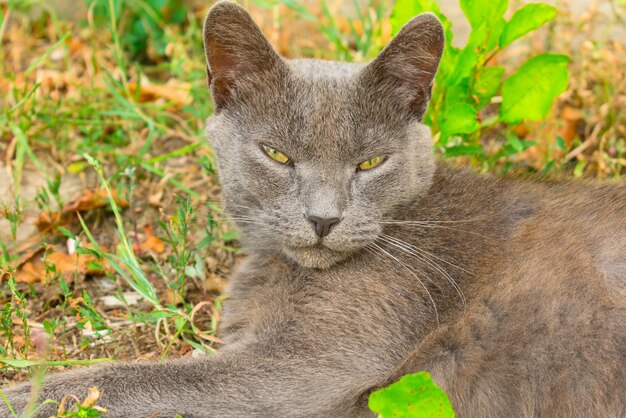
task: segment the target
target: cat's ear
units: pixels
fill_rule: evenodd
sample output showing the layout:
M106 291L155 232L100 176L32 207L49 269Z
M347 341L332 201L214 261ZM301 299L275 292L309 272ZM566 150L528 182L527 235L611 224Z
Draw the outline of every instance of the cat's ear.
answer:
M425 112L429 101L433 82L444 50L445 38L443 26L437 17L431 13L425 13L417 16L408 22L375 59L366 67L364 74L366 82L374 87L378 93L394 99L398 105L407 106L412 115L421 118Z
M210 10L205 20L204 27L204 45L207 63L207 74L209 85L212 91L215 104L218 110L226 105L237 86L238 81L259 75L273 68L278 65L282 65L282 61L245 9L230 1L224 1L217 2Z

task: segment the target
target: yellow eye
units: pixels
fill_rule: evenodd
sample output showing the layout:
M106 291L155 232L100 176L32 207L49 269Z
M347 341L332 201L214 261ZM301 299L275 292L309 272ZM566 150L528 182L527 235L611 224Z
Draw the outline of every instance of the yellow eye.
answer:
M385 158L384 156L377 156L364 161L358 165L358 169L362 171L369 170L370 170L378 166L383 162L384 162Z
M262 149L265 153L267 155L272 159L282 164L291 164L291 161L289 157L285 154L269 146L262 144L261 147Z

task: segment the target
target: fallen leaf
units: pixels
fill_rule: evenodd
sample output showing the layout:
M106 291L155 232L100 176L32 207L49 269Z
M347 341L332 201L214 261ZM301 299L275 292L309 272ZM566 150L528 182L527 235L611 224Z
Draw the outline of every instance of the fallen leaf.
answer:
M160 100L171 102L178 107L186 106L193 102L193 98L191 95L192 84L173 78L169 79L164 85L151 84L145 76L139 88L139 102L154 102ZM131 83L129 86L131 93L135 93L138 87L136 83Z
M135 253L140 253L150 251L160 254L165 251L165 242L156 236L152 234L153 226L149 224L144 227L144 234L145 238L143 242L134 244L133 249Z
M583 119L583 114L582 110L570 106L566 106L563 110L561 116L564 122L561 132L561 135L564 140L566 145L568 149L576 136L578 129L579 122Z
M32 283L45 281L50 275L45 266L53 266L57 272L66 277L70 277L76 274L101 274L107 271L111 271L108 265L102 260L98 260L94 255L78 254L69 255L66 252L55 249L47 255L44 262L43 257L35 257L39 252L35 253L31 258L18 267L18 271L15 275L15 280L20 283ZM99 268L100 265L103 269Z
M63 208L63 213L79 211L84 211L107 206L109 202L108 192L104 189L99 189L95 191L90 189L85 189L82 196L77 199ZM128 202L119 196L116 190L112 190L111 194L113 199L117 205L123 208L128 207Z
M82 403L82 406L87 407L89 407L95 405L96 401L101 397L101 393L97 387L91 387L89 390L88 396L86 397Z
M516 126L515 126L513 130L516 136L521 139L525 139L528 135L530 132L529 128L526 124L522 123L521 123Z
M68 224L71 216L76 212L82 212L98 208L104 207L109 205L109 198L105 189L91 190L93 189L85 189L80 197L65 206L61 212L54 212L44 211L38 217L35 223L39 231L46 231L56 226ZM117 206L124 208L128 208L128 202L119 196L116 190L112 190L112 196Z
M150 250L155 252L159 254L163 253L165 250L165 244L162 240L157 237L153 235L152 235L146 239L146 241L141 244L143 250Z

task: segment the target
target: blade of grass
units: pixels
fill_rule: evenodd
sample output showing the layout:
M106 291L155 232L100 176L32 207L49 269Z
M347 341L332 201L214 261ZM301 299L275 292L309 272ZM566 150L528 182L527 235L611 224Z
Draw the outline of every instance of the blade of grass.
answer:
M201 197L200 195L177 180L173 178L168 178L167 181L182 191L186 193L191 197L195 199L200 199ZM142 163L141 166L143 168L147 171L153 174L157 175L161 177L165 177L165 173L161 170L149 164Z
M46 172L46 168L44 164L39 160L33 152L28 143L28 139L22 129L15 124L11 124L12 133L18 138L17 147L22 147L25 154L41 172Z
M127 280L129 284L156 307L160 309L156 290L152 284L145 275L126 235L123 220L119 208L116 203L109 185L105 178L100 163L88 154L83 155L87 162L95 169L101 183L107 194L110 206L116 221L117 231L120 242L117 247L118 256L106 253L98 246L100 251L116 270ZM79 217L82 226L91 242L95 244L96 241L90 233L83 220ZM118 262L122 262L130 271L133 277L131 278L121 267Z
M5 403L7 407L11 413L14 418L18 418L18 416L17 414L10 403L8 399L2 390L0 388L0 396Z
M200 141L183 147L168 153L146 160L145 163L154 164L168 159L180 156L187 154L200 147L206 145L205 141Z
M45 367L64 366L91 365L112 362L115 360L108 358L93 359L85 360L52 360L48 361L42 360L30 360L18 359L0 358L0 363L16 368L27 368L37 366L47 366Z
M114 56L116 63L122 72L122 82L125 92L130 95L130 92L127 80L128 78L128 70L125 62L120 40L119 36L119 32L117 28L117 18L115 14L115 10L113 0L109 0L108 5L110 22L110 33L112 34L113 42L113 48Z
M31 72L37 68L42 62L46 60L51 53L60 45L64 43L65 41L70 35L69 33L66 33L54 44L51 46L41 55L24 71L23 76L25 77Z
M38 89L41 85L41 83L36 83L26 94L23 98L18 101L7 113L11 114L17 110L29 100Z

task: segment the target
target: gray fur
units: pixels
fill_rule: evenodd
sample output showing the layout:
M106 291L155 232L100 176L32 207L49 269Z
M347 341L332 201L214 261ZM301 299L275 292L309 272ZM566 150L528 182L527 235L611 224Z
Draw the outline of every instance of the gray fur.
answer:
M88 387L99 386L111 416L276 416L311 417L368 416L367 397L371 391L394 381L406 373L427 370L449 395L460 417L626 417L626 252L626 189L623 184L536 183L491 177L452 169L435 162L427 129L420 123L443 46L443 30L434 15L420 15L410 22L372 64L357 65L306 60L288 61L276 55L243 8L221 1L210 11L205 28L208 75L218 111L207 121L207 133L216 151L228 210L239 222L248 255L232 279L221 330L226 343L219 355L207 359L118 365L75 370L49 376L39 398L59 399L71 392L83 397ZM342 218L322 240L316 236L306 214ZM260 143L273 146L290 156L294 165L280 165L261 152ZM25 405L31 385L21 384L5 391L19 409ZM376 155L389 156L386 162L371 171L356 171L357 164ZM0 418L10 416L0 405Z

